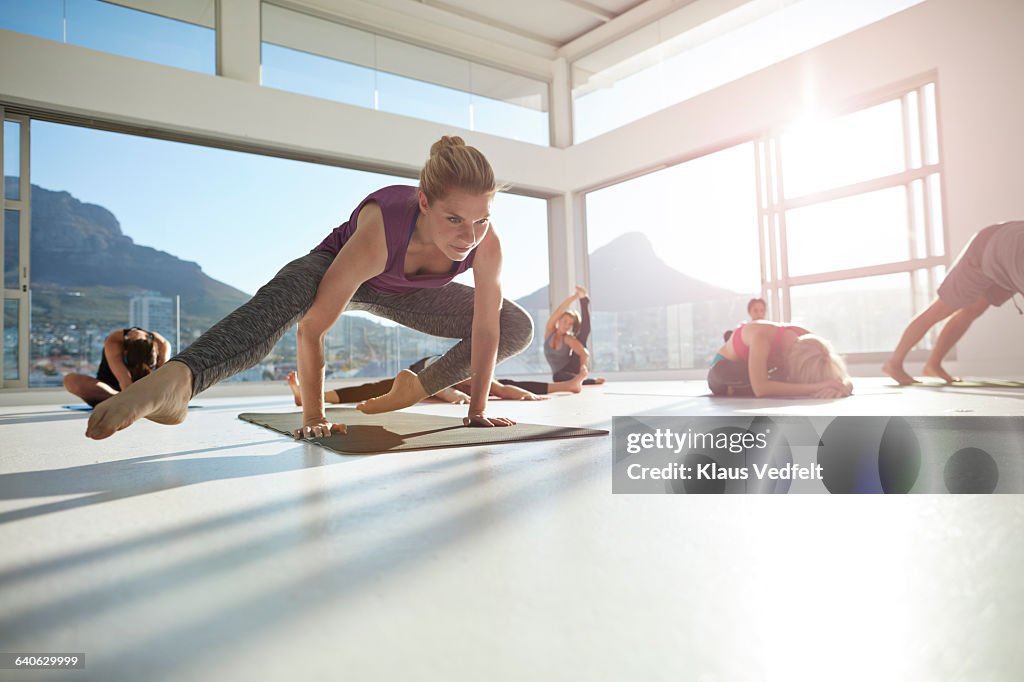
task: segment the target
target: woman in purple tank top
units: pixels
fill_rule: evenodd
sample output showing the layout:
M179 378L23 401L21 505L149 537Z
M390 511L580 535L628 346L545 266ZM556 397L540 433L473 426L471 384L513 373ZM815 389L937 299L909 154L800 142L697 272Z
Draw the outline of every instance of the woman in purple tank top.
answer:
M421 172L419 187L391 186L372 193L357 206L350 219L330 233L312 252L288 264L248 302L208 330L197 341L158 370L102 404L93 412L85 435L97 439L105 438L143 418L166 424L178 424L186 417L188 401L207 387L262 360L288 328L298 321L298 371L301 381L303 426L295 432L296 437L314 438L345 432L345 425L329 423L324 412L325 335L344 310L364 310L429 334L460 340L438 360L418 373L403 369L394 379L389 393L358 405L364 413L379 413L403 408L469 377L473 390L465 425L482 427L509 426L513 421L484 414L496 363L523 351L533 338L533 321L521 307L502 297L500 278L502 256L499 237L490 224L490 204L498 188L491 166L483 155L460 138L445 136L431 147L431 155ZM473 267L474 288L452 282L453 277Z

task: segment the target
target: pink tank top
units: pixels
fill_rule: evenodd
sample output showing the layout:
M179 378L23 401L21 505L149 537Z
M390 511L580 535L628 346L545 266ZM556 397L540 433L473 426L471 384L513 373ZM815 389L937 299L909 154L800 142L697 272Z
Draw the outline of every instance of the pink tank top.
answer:
M747 323L742 323L736 327L731 337L731 342L738 360L745 361L749 359L750 349L748 345L743 341L741 332ZM800 335L809 333L807 330L797 326L777 326L771 342L769 353L774 354L779 351L780 343L783 333L788 330L796 331Z
M385 271L365 282L372 288L385 293L402 293L425 288L439 288L449 283L453 278L472 267L475 254L475 249L461 262L453 261L449 273L407 276L404 272L405 258L419 212L416 186L393 185L377 190L362 200L353 212L349 220L333 230L314 250L326 250L336 255L356 230L358 214L367 203L373 201L378 204L383 216L388 253Z

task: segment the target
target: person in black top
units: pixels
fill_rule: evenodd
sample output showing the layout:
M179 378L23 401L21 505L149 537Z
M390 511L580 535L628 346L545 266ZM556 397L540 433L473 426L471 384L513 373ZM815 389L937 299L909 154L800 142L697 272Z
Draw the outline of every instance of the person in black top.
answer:
M77 373L70 373L64 376L64 387L93 407L124 389L129 385L147 375L170 359L171 345L161 334L135 327L112 331L105 340L102 358L95 377Z

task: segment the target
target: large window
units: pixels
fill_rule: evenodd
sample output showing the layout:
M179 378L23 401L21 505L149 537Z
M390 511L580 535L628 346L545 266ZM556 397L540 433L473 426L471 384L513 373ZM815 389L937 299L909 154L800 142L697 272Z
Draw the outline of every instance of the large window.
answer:
M765 291L783 318L801 324L830 338L843 353L891 352L903 327L935 289L946 265L935 84L926 82L899 95L836 117L803 120L758 141L759 210Z
M915 0L753 0L737 4L735 9L709 17L705 3L691 3L667 17L573 62L574 141L581 142L781 61L921 2Z
M67 371L94 373L101 356L103 338L112 330L136 324L162 332L177 348L189 345L208 327L243 302L287 262L308 252L349 215L360 199L373 190L389 184L415 184L415 180L50 123L31 122L32 312L30 335L30 386L56 386ZM388 376L422 356L445 351L455 341L423 335L366 314L346 313L328 336L328 378ZM540 199L503 194L496 197L492 214L505 246L504 293L517 299L547 284L546 240L546 203ZM238 380L282 379L296 365L294 327L262 363L234 378ZM524 371L529 357L501 371Z
M216 54L215 21L215 0L175 0L171 2L155 2L151 0L122 0L106 2L99 0L0 0L0 28L16 31L133 58L210 74L215 73Z
M593 346L597 371L658 370L706 367L722 343L724 333L746 318L746 302L761 291L757 237L756 204L753 144L747 143L587 194L586 199L587 234L594 319Z
M770 319L797 323L832 340L843 354L892 351L904 326L932 297L947 265L935 83L921 82L919 86L861 103L856 109L800 121L756 140L586 194L586 217L595 318L593 344L598 371L705 368L723 342L723 332L747 318L746 304L750 297L766 295Z
M543 145L549 142L547 83L266 3L262 7L262 83L269 86L373 109L400 114Z

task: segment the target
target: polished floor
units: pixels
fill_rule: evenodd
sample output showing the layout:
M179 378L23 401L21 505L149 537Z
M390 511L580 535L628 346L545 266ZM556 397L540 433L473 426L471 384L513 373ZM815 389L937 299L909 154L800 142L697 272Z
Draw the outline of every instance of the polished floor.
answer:
M87 414L59 408L69 401L57 391L0 395L0 652L85 652L86 670L73 672L0 672L0 679L177 680L417 679L436 680L1019 680L1024 661L1019 629L1024 620L1024 495L829 496L612 495L609 437L347 457L238 421L238 412L293 410L282 386L205 393L183 426L165 427L145 422L100 443L82 437ZM858 379L856 396L842 401L710 400L702 382L619 382L538 403L495 403L490 410L525 422L609 428L613 414L953 414L1022 415L1024 390L896 388L879 379ZM417 412L457 416L464 407L421 404Z

